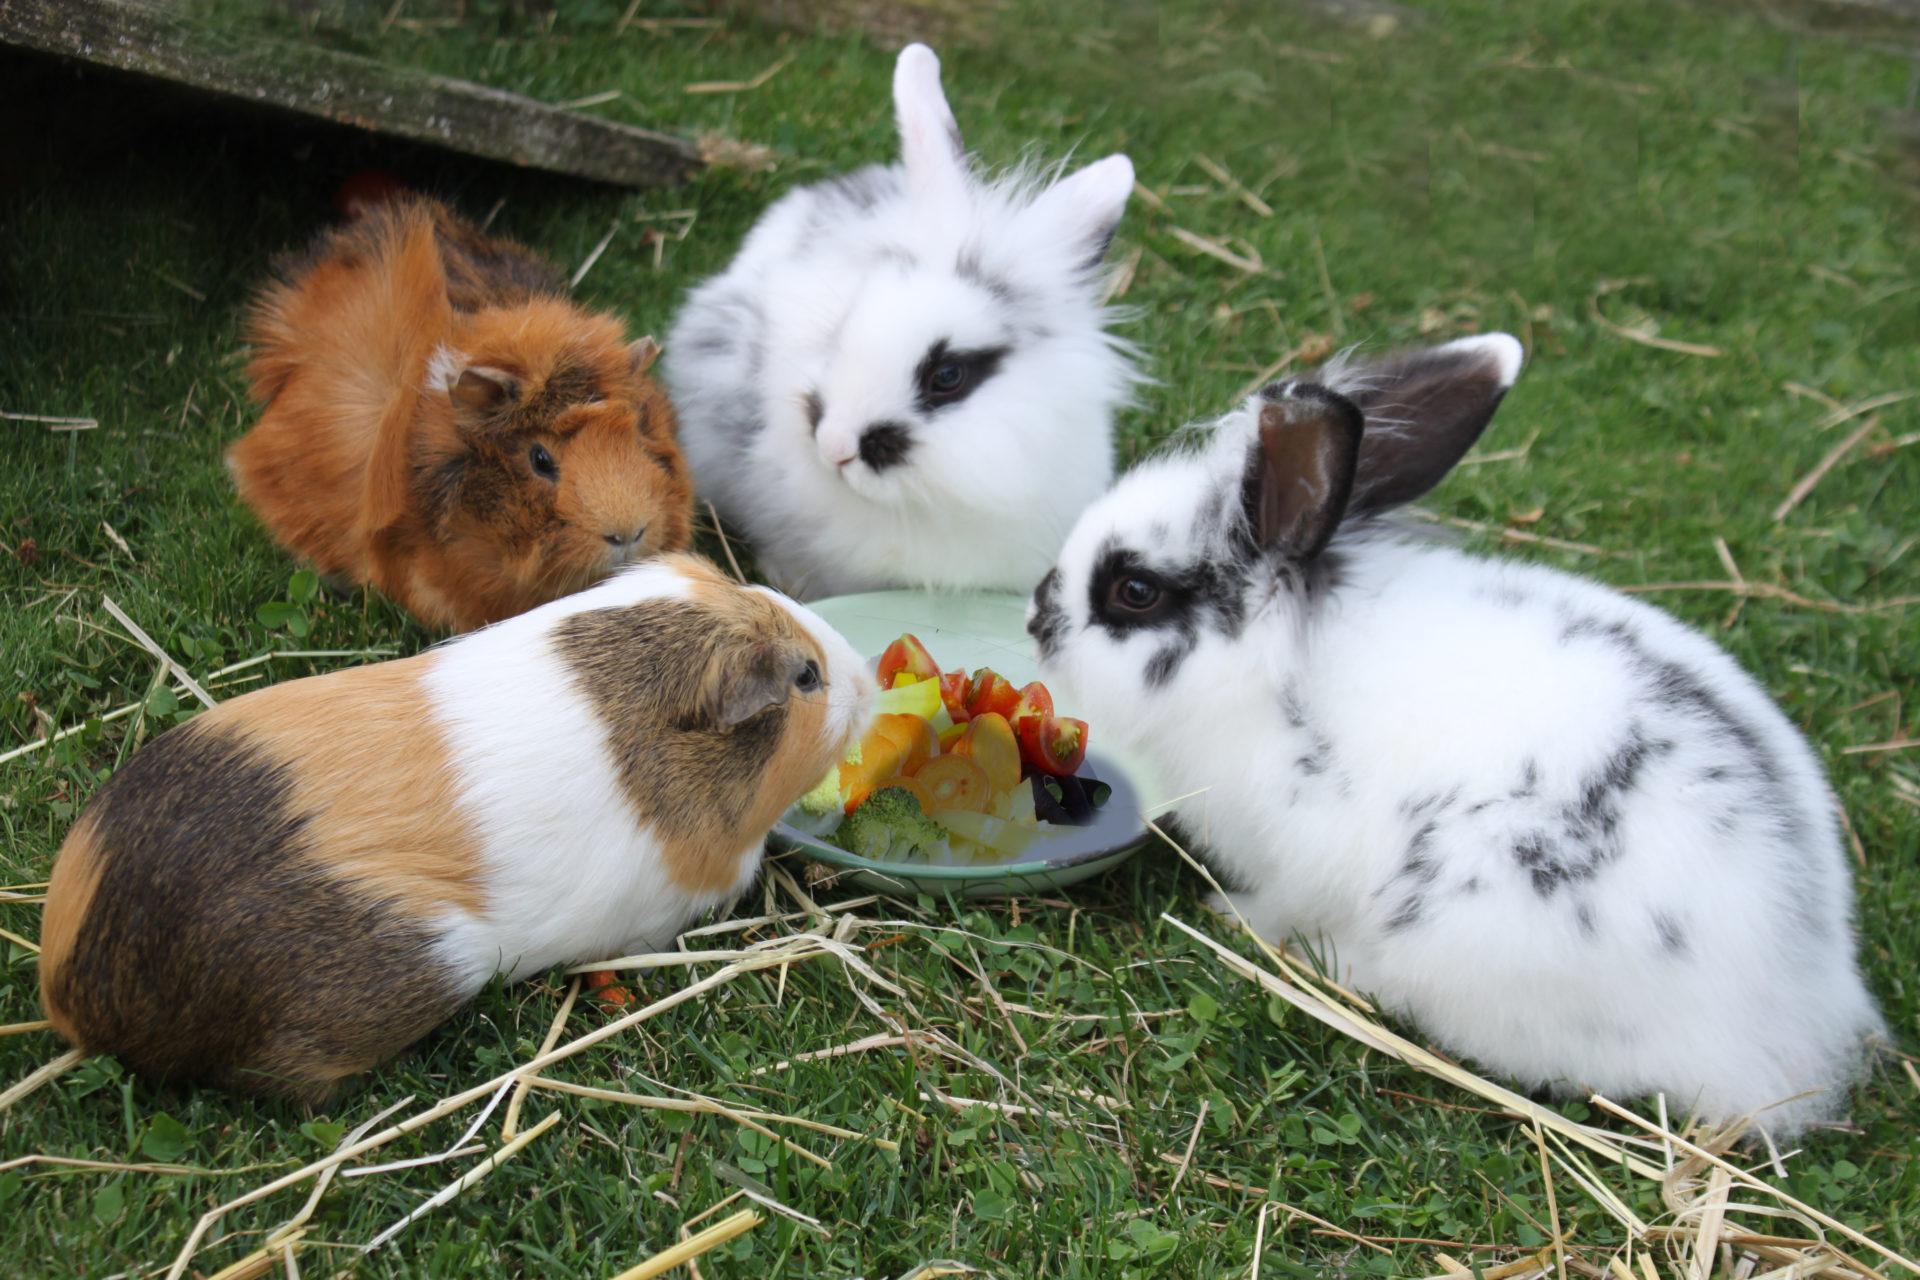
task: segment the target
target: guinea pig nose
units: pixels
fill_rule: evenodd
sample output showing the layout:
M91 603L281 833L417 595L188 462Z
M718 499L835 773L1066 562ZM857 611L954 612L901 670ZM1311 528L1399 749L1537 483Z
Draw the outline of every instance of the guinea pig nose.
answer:
M638 543L645 532L645 525L631 531L622 531L608 532L603 535L604 540L612 547L618 548Z

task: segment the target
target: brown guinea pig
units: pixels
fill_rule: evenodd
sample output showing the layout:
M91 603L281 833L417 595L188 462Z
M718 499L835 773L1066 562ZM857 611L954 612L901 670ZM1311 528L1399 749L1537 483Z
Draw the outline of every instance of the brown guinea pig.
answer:
M846 640L810 611L765 588L737 586L698 558L675 554L629 568L604 583L412 657L289 682L218 704L145 746L103 785L66 837L52 873L42 934L41 989L47 1016L71 1043L155 1077L319 1100L344 1078L391 1058L501 974L516 980L558 964L663 947L697 916L740 893L756 874L766 833L782 811L824 775L866 724L874 699L873 677Z
M638 557L688 546L693 502L670 403L646 372L658 351L650 337L628 344L620 321L572 304L552 266L521 246L486 235L435 201L405 197L371 205L355 220L323 234L308 253L285 261L254 303L249 328L251 394L267 406L260 422L227 453L237 490L278 542L332 578L374 585L427 624L463 630L501 619L582 588Z

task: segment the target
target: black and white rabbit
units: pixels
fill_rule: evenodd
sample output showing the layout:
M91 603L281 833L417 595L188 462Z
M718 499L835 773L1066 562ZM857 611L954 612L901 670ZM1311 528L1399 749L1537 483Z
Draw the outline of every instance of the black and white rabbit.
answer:
M1833 797L1812 749L1762 689L1722 649L1662 611L1567 572L1467 554L1380 518L1431 489L1478 438L1522 366L1521 345L1501 333L1270 385L1187 448L1138 466L1082 516L1029 611L1047 680L1092 722L1153 758L1176 793L1200 792L1184 811L1247 920L1267 939L1320 941L1330 967L1412 1019L1444 1047L1533 1085L1627 1096L1663 1091L1674 1107L1721 1120L1753 1112L1776 1134L1834 1115L1880 1018L1856 968L1851 886Z
M724 522L750 536L763 569L786 590L806 598L891 585L991 586L1024 591L1046 570L1076 516L1112 479L1111 418L1136 380L1129 346L1107 333L1101 262L1134 184L1127 157L1112 155L1058 181L1031 167L987 181L974 173L940 84L938 59L917 43L900 53L893 82L903 159L796 189L765 212L728 268L690 293L668 339L666 378L681 421L681 440L700 494L714 502Z

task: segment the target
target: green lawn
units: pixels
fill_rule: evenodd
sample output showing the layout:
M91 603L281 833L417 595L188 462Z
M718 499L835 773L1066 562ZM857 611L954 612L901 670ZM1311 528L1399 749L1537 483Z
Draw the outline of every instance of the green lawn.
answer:
M1920 399L1885 405L1876 424L1794 512L1771 513L1803 474L1868 417L1821 427L1838 404L1920 387L1920 158L1913 149L1914 30L1796 31L1839 12L1777 5L1772 21L1742 5L1429 3L1425 20L1340 24L1303 5L1114 4L1099 12L1020 0L968 9L935 33L969 142L994 163L1041 148L1125 149L1159 200L1135 202L1114 247L1156 381L1123 424L1137 453L1191 417L1217 412L1271 360L1296 347L1379 345L1507 327L1533 360L1482 452L1430 501L1439 515L1583 545L1508 551L1626 584L1725 581L1719 538L1748 581L1770 589L1738 607L1733 594L1677 589L1654 598L1717 636L1758 674L1823 750L1862 850L1860 919L1871 983L1903 1048L1920 1049L1920 751L1845 749L1913 736L1920 723L1920 606L1860 610L1920 592ZM943 902L860 907L863 918L911 922L854 934L894 993L830 959L744 976L555 1068L556 1078L657 1095L673 1087L898 1143L898 1152L791 1128L784 1132L832 1162L829 1170L719 1116L687 1116L537 1092L525 1118L560 1121L485 1182L368 1257L354 1250L473 1163L337 1182L318 1206L303 1274L607 1275L675 1239L679 1226L747 1184L819 1222L779 1216L703 1259L705 1277L899 1276L930 1260L952 1259L1005 1277L1247 1276L1262 1199L1232 1183L1361 1235L1452 1242L1447 1252L1490 1266L1539 1247L1551 1225L1532 1130L1271 1001L1158 919L1200 921L1199 879L1164 849L1065 900L960 909ZM381 153L40 68L0 90L20 161L0 188L0 411L98 419L94 431L7 420L0 473L0 752L129 703L139 712L0 766L0 884L42 880L70 819L119 761L189 710L102 608L108 595L172 654L200 674L280 650L413 652L431 638L378 600L333 601L313 593L233 500L220 451L249 421L239 379L238 313L272 255L327 218L334 183ZM576 265L617 225L579 292L662 333L677 296L721 265L760 209L791 184L894 154L888 93L893 44L735 14L706 26L613 30L616 0L563 3L553 27L503 19L481 0L461 25L406 25L453 10L414 0L384 30L385 2L275 23L281 33L565 101L619 88L625 97L586 110L686 133L710 131L770 148L772 169L713 171L680 189L628 195L438 158L401 164L478 215L504 199L495 224ZM420 1106L489 1078L534 1054L563 990L557 979L491 993L321 1117L213 1094L159 1091L90 1061L0 1117L0 1164L32 1154L182 1164L196 1172L16 1168L0 1173L0 1266L10 1276L151 1275L218 1202L325 1153L345 1129L414 1094ZM1892 1063L1861 1091L1854 1130L1815 1136L1790 1162L1786 1186L1909 1255L1920 1247L1919 1086ZM1258 1275L1430 1275L1436 1245L1354 1241L1277 1210L1267 1220ZM1574 1268L1603 1266L1625 1238L1615 1218L1558 1177L1555 1202ZM210 1275L299 1208L304 1189L237 1211L194 1265ZM0 1024L38 1016L30 950L0 940ZM899 1029L940 1037L756 1074L792 1055ZM61 1046L43 1032L0 1037L0 1084L52 1060ZM384 1149L378 1160L436 1152L471 1111ZM360 659L286 658L236 673L284 679ZM1642 1218L1664 1214L1655 1186L1610 1176ZM686 95L688 82L746 79L781 64L752 92ZM33 937L39 906L0 901L0 928ZM638 985L644 1002L708 971L661 971ZM1181 229L1266 269L1249 272L1197 251ZM577 1036L612 1015L583 999L566 1025ZM1024 1114L924 1101L924 1093L1032 1108ZM1648 346L1620 329L1716 351L1715 356ZM1218 170L1272 208L1270 217L1228 188Z

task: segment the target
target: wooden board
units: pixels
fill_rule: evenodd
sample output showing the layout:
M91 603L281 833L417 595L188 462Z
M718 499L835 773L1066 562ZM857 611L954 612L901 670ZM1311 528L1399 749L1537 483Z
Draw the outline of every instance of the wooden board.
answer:
M179 84L226 97L511 164L627 186L673 183L702 162L696 149L686 140L628 125L570 113L519 95L432 74L390 67L363 57L281 41L232 39L182 23L137 0L0 0L0 42Z

